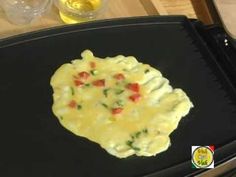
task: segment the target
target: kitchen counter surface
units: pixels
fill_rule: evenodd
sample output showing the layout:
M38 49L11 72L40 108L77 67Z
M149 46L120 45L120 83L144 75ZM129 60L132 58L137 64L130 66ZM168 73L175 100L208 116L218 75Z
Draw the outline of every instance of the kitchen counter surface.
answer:
M191 18L195 18L194 10L193 9L190 0L176 0L171 2L168 0L111 0L107 0L109 2L105 11L98 19L106 19L124 17L144 16L151 15L156 15L158 14L163 15L162 13L164 10L166 15L185 15ZM9 23L2 9L0 9L0 39L19 34L37 30L56 26L65 25L61 20L59 16L57 8L54 5L51 10L38 20L28 25L16 25ZM155 8L157 5L159 9L161 13L158 13L157 10L152 11L152 9L146 7L145 4L155 3ZM162 11L160 9L164 9Z

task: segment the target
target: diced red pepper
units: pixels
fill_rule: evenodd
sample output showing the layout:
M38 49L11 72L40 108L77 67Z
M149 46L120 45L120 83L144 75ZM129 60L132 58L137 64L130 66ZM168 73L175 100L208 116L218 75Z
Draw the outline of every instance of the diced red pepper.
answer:
M134 94L130 96L129 95L129 99L134 102L137 102L141 97L141 95L139 94Z
M120 80L124 80L125 78L125 76L121 73L117 73L119 74L115 74L114 77L115 79Z
M134 91L135 92L139 92L140 88L140 87L138 83L129 83L127 86L128 89Z
M89 78L88 77L91 75L87 72L83 71L84 72L80 72L79 75L80 78L85 80Z
M90 67L94 69L96 67L96 63L94 62L90 62L89 65L90 63Z
M120 114L123 110L123 108L119 108L121 107L117 108L113 108L112 110L112 114Z
M105 85L105 81L106 80L103 79L99 80L93 81L93 85L99 87L104 87Z
M76 108L77 104L75 100L71 100L68 105L70 108Z
M74 84L78 87L82 86L83 85L85 84L81 81L79 80L74 80Z
M210 145L212 146L209 146L212 151L214 152L215 148L214 145Z

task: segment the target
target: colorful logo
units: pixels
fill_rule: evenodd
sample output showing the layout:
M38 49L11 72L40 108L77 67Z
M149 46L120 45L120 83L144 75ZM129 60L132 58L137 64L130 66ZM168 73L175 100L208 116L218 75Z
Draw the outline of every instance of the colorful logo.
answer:
M195 168L214 168L214 146L192 146L192 167Z

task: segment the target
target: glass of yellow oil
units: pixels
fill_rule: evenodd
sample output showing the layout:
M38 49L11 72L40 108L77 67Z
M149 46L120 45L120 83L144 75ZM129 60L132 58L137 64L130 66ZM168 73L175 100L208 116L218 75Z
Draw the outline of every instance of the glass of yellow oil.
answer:
M79 23L92 20L98 17L102 12L107 2L107 0L54 0L55 5L58 7L59 11L60 17L64 22L68 24L72 24Z

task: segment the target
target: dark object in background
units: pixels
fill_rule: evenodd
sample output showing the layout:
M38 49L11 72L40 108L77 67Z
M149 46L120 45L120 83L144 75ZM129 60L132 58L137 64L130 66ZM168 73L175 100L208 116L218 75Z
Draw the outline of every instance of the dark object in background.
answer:
M71 177L84 176L88 177L99 176L119 177L142 176L150 177L155 176L182 176L203 171L191 168L191 145L216 145L215 164L219 164L235 156L236 140L236 95L235 78L231 77L233 70L228 70L220 64L220 62L200 35L200 26L184 17L180 16L172 17L148 17L103 21L57 28L15 37L0 41L0 79L1 83L0 92L0 104L1 112L0 137L1 141L0 152L0 176L9 177ZM114 56L120 54L136 56L142 62L148 63L161 71L165 77L169 79L173 87L179 87L186 91L195 107L191 111L180 123L178 129L171 134L172 145L166 152L159 154L155 157L132 157L120 160L110 155L97 145L83 138L74 135L63 128L51 112L52 98L52 90L49 84L50 78L55 70L62 64L79 57L83 49L91 49L97 57Z

